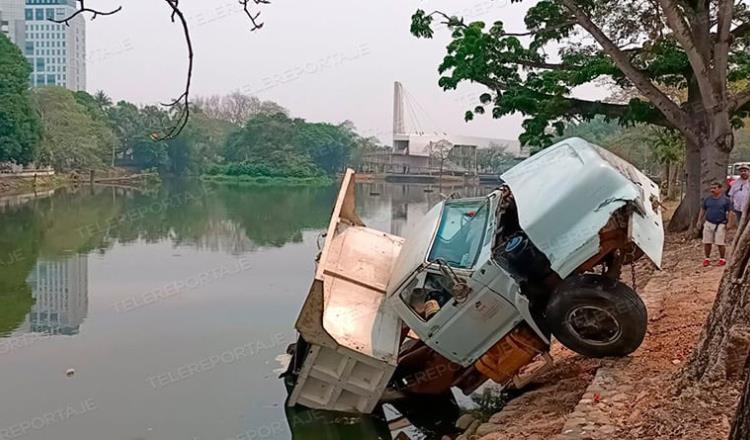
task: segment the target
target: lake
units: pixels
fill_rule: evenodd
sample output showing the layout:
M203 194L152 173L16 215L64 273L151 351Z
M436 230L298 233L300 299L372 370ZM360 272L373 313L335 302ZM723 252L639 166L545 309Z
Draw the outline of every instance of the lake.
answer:
M364 419L321 416L285 410L286 389L278 376L278 357L296 337L292 326L311 282L315 258L338 188L235 187L184 182L167 182L160 188L146 192L125 188L101 187L60 190L54 195L0 208L0 439L67 440L135 440L370 439L391 437L378 424ZM446 194L457 190L466 196L482 189L371 183L358 185L357 211L368 226L400 234ZM292 435L289 424L303 426Z

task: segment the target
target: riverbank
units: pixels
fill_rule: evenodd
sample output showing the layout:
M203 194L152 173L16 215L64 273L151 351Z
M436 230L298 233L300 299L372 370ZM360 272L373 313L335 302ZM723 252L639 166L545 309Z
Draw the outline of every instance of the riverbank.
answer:
M666 239L663 270L649 273L640 268L636 270L639 290L649 312L649 329L643 344L633 355L620 359L588 359L571 352L558 344L553 345L552 355L557 360L553 369L536 380L525 393L509 402L503 409L462 439L494 440L531 439L577 440L581 439L602 440L614 438L632 440L648 439L671 440L690 438L720 439L727 438L741 383L735 380L720 384L710 393L678 393L675 379L695 346L716 294L723 268L714 266L702 268L702 244L696 240L687 240L680 236L668 235Z
M56 174L54 175L24 176L4 175L0 175L0 196L12 196L28 194L38 192L46 192L68 185L70 182L68 175L62 175Z
M279 177L257 176L241 175L237 176L223 175L202 175L201 179L208 182L237 185L258 186L331 186L335 181L331 178L326 176L301 178L297 177Z

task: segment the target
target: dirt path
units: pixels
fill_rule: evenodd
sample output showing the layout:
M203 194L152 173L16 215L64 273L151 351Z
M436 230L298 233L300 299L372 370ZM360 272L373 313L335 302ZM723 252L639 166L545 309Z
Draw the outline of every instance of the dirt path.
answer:
M511 401L506 408L480 427L476 437L483 440L544 439L572 440L579 439L722 439L727 437L734 404L738 397L736 388L717 389L712 395L674 397L673 378L692 351L713 301L722 272L721 267L702 268L702 245L697 241L687 241L668 236L662 271L653 273L638 268L640 292L649 309L649 331L641 348L628 358L599 360L585 359L557 346L552 350L557 362L554 370L539 378L536 388Z

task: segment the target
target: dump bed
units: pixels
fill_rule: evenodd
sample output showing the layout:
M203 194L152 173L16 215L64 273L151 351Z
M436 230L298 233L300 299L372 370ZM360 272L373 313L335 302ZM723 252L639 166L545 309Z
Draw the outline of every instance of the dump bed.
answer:
M402 238L366 227L356 214L354 172L347 170L333 211L324 246L320 254L313 282L295 327L309 346L288 403L292 406L298 404L317 409L370 413L379 400L395 369L399 348L401 321L384 303L386 287L403 242Z

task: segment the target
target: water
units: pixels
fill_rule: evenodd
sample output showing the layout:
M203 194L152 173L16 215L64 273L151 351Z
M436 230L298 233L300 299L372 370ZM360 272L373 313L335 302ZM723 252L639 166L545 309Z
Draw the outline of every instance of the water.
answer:
M150 193L124 188L103 187L58 191L55 195L0 209L0 439L67 440L138 440L363 439L390 438L379 420L350 418L284 409L285 390L274 369L278 368L277 358L294 339L293 324L311 281L320 233L325 229L338 188L263 188L208 186L193 182L174 182ZM359 184L357 208L367 225L400 234L445 194L457 189L415 185ZM463 189L465 195L479 190Z

